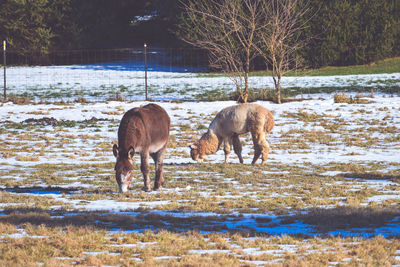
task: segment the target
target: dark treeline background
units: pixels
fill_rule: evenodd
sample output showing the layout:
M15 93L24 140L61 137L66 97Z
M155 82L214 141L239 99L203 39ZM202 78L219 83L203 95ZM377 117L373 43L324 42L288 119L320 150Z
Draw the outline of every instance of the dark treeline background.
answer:
M363 64L372 62L381 59L400 55L400 0L311 0L312 6L317 12L315 16L308 22L308 27L304 34L313 36L309 45L301 51L309 64L314 67L330 65L346 65Z
M22 54L33 51L45 54L53 50L68 49L99 49L142 46L145 41L153 47L188 47L173 34L181 13L178 0L20 0L0 0L0 38L6 40L9 48L17 50ZM307 23L307 28L301 33L304 38L313 37L306 47L302 48L300 52L309 67L317 67L331 65L348 65L369 63L381 59L400 55L400 0L310 0L313 17L303 18Z

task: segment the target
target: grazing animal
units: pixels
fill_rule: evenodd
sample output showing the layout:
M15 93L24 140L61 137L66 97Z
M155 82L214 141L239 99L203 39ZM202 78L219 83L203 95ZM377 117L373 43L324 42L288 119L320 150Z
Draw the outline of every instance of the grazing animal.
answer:
M224 143L225 163L228 163L228 159L232 144L235 152L239 158L240 163L244 163L241 155L242 147L239 139L239 135L250 132L252 136L255 151L252 163L253 165L261 155L263 165L267 159L269 151L269 145L265 138L266 133L270 133L274 125L274 121L273 116L269 110L257 104L251 104L247 103L232 106L225 108L218 113L211 123L207 132L194 144L190 146L191 150L190 152L192 159L201 162L208 155L217 152L221 144Z
M153 159L155 163L155 179L154 190L161 188L164 182L163 161L168 141L170 124L170 119L166 111L158 105L154 104L149 104L142 107L131 109L125 113L120 123L118 131L118 145L114 144L113 149L113 153L116 158L115 170L116 172L116 179L119 186L119 192L126 192L132 181L133 157L135 153L140 153L141 164L140 168L144 178L144 186L143 190L150 191L149 164L148 160L150 155Z

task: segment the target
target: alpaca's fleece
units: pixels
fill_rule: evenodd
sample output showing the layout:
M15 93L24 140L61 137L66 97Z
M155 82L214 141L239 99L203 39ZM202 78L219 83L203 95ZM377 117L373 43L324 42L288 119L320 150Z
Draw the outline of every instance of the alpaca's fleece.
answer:
M198 144L199 152L200 155L208 155L214 153L216 153L219 147L218 137L213 133L214 132L209 131L201 137Z
M227 162L230 151L230 146L233 145L241 163L243 162L241 155L241 145L238 136L242 134L250 132L252 136L255 152L252 164L261 156L262 160L262 163L265 163L269 152L269 146L265 138L265 134L270 133L274 125L274 120L270 111L263 107L257 104L241 104L239 105L231 106L224 109L219 112L211 123L207 132L202 136L198 142L191 146L191 153L192 159L197 160L202 159L207 155L214 153L218 150L221 144L224 143L225 147L225 162Z
M219 148L219 144L218 137L211 131L209 131L203 135L195 144L191 146L191 156L193 160L200 160L205 158L205 156L211 154L216 153Z

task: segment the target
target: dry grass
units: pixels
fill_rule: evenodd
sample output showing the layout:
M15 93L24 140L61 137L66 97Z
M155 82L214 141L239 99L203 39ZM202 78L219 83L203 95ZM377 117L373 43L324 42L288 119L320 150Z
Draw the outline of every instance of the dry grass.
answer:
M60 266L73 264L98 266L105 265L138 266L252 266L259 262L288 266L332 265L339 264L380 266L399 264L400 248L397 238L384 237L366 238L314 237L301 235L281 236L262 236L249 227L241 226L230 232L226 222L237 223L243 219L240 215L232 216L232 212L266 214L253 219L254 225L269 228L277 226L268 214L276 214L282 227L300 221L321 234L352 229L356 227L373 230L391 223L399 216L400 197L378 200L370 198L397 194L400 190L400 165L394 162L356 161L357 157L363 155L357 149L384 149L399 143L399 127L394 126L395 116L390 107L374 111L386 113L383 120L363 121L363 116L372 110L361 104L353 107L351 120L345 121L334 113L341 111L341 106L336 106L326 114L306 109L279 114L290 127L285 128L278 118L276 129L282 129L269 138L271 145L271 158L265 166L256 165L220 164L211 159L202 164L165 164L166 187L160 192L146 193L141 190L143 181L138 160L134 166L134 178L132 189L126 194L117 194L113 168L112 141L103 134L117 131L119 121L95 119L77 122L46 119L28 120L22 123L2 122L0 155L6 160L19 162L0 165L0 178L3 186L0 192L1 203L6 204L0 216L0 251L7 256L0 258L0 266L31 265ZM173 125L166 158L189 158L187 146L203 132L215 114L198 114L190 111ZM320 165L309 162L286 164L274 159L277 151L293 154L332 153L346 154L351 159L348 163L334 162ZM123 213L113 213L105 206L105 212L88 212L85 205L102 200L132 204L140 202L140 208ZM181 217L170 214L171 210L175 212L216 212L220 216L199 216ZM117 116L124 111L121 106L102 115ZM59 190L60 201L46 194L52 190ZM242 139L245 148L252 145L250 137ZM376 180L393 182L378 186L374 185ZM164 214L148 212L154 209L168 211ZM355 151L342 151L342 147L354 147ZM71 106L60 103L58 110ZM151 165L151 178L154 178L154 165ZM78 187L70 188L70 183L77 183ZM158 229L154 231L141 231L145 229ZM249 161L250 155L242 155ZM127 232L115 232L116 228ZM67 186L63 192L60 186Z
M5 100L2 98L1 97L1 102L6 102L10 101L15 104L22 105L27 105L31 104L31 99L28 97L20 96L11 94L11 95L8 96L7 100Z
M364 96L362 95L357 94L354 98L353 96L348 96L344 93L334 94L334 102L337 103L357 104L367 104L374 103L374 101L363 99ZM368 97L373 97L373 96L372 92L371 95Z
M251 266L253 261L261 261L267 263L278 263L286 266L334 265L333 263L378 266L394 265L400 262L394 257L399 255L400 242L396 239L387 239L380 236L370 239L332 237L328 238L312 238L308 239L286 236L268 238L264 237L251 237L237 233L231 235L214 233L205 235L191 231L183 234L179 234L168 231L153 232L148 230L141 233L118 233L108 234L103 231L88 227L67 226L62 228L58 227L34 226L26 224L23 229L32 237L4 237L0 244L0 248L4 255L0 261L0 265L35 265L41 262L48 266L77 264L94 266L113 265L172 266L232 266L244 265ZM0 223L1 230L10 226Z

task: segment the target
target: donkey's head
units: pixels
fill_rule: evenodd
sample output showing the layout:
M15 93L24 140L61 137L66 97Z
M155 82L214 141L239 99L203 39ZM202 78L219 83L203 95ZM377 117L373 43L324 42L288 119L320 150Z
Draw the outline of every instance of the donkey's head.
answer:
M119 191L120 193L127 192L130 185L132 181L133 159L133 157L135 152L133 147L131 147L126 151L125 151L120 148L115 144L114 143L113 149L113 153L116 158L115 170L116 172L116 180L119 186Z

